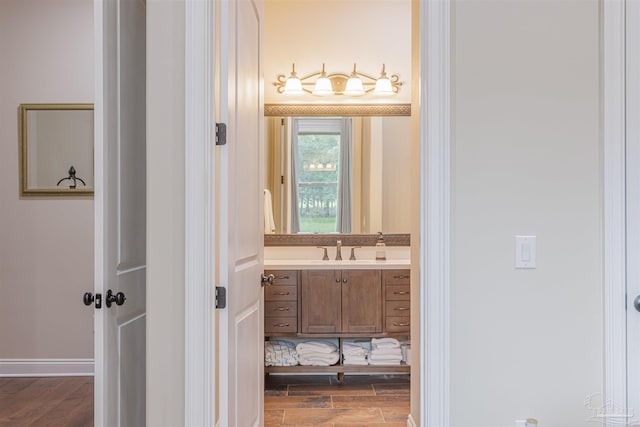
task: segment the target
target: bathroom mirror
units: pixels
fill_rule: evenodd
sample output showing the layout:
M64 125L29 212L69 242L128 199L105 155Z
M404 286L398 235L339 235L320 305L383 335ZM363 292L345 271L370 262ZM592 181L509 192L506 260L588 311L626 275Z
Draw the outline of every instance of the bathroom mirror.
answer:
M368 235L381 231L386 234L410 233L411 228L411 160L411 133L409 116L384 116L364 117L342 116L312 117L266 117L265 185L265 234L347 234ZM349 140L347 151L342 142Z
M21 104L19 108L20 178L20 196L93 196L94 168L93 162L94 144L94 119L93 104Z

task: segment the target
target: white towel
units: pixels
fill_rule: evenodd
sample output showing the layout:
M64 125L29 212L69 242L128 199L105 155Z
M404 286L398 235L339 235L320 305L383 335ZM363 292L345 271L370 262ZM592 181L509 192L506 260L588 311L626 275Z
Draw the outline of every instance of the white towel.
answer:
M400 348L400 343L397 339L391 338L372 338L371 342L372 344L372 348Z
M345 357L350 356L365 356L369 354L369 350L366 346L370 343L368 343L343 342L343 353Z
M324 341L308 341L297 344L296 349L299 355L306 354L328 354L336 352L337 353L338 349L336 345L330 342Z
M391 361L385 360L379 361L373 360L369 360L369 365L400 365L402 361L398 360Z
M337 351L333 353L305 355L299 354L299 361L300 365L311 366L328 366L333 365L338 362L339 358L338 352Z
M275 234L275 226L272 203L272 197L271 193L268 189L264 189L264 234Z
M376 348L374 347L371 352L371 354L374 354L382 356L383 355L393 355L391 356L400 355L402 354L401 348Z
M362 360L358 359L349 359L345 358L343 362L344 365L352 365L365 366L369 364L369 362L365 359Z

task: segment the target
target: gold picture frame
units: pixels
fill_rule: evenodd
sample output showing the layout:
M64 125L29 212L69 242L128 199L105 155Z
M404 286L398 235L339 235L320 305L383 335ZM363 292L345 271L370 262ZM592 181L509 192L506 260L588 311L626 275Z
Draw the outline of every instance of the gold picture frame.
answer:
M94 162L93 158L94 146L94 123L93 104L20 104L19 109L20 179L20 197L49 197L53 196L72 197L91 197L94 193Z

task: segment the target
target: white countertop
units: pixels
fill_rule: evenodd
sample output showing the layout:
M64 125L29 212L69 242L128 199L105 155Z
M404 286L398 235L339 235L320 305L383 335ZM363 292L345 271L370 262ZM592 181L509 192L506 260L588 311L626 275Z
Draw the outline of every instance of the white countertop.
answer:
M368 260L358 260L352 261L347 259L340 261L332 260L324 261L320 260L296 259L270 259L264 261L264 265L265 269L276 270L306 270L313 269L317 270L332 269L405 269L410 268L410 260L406 259L393 259L384 261Z

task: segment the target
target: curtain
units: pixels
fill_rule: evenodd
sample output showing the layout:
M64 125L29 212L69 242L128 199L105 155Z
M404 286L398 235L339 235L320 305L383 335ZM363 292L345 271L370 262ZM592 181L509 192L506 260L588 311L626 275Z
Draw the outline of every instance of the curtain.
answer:
M297 118L292 119L291 132L291 180L290 178L291 186L291 220L290 229L291 233L300 233L299 203L298 200L298 170L299 166L298 145L298 141L299 119Z
M352 208L351 203L352 193L351 189L352 185L352 124L350 118L343 118L342 121L340 152L338 182L338 197L337 208L336 231L343 233L351 233L351 228Z

